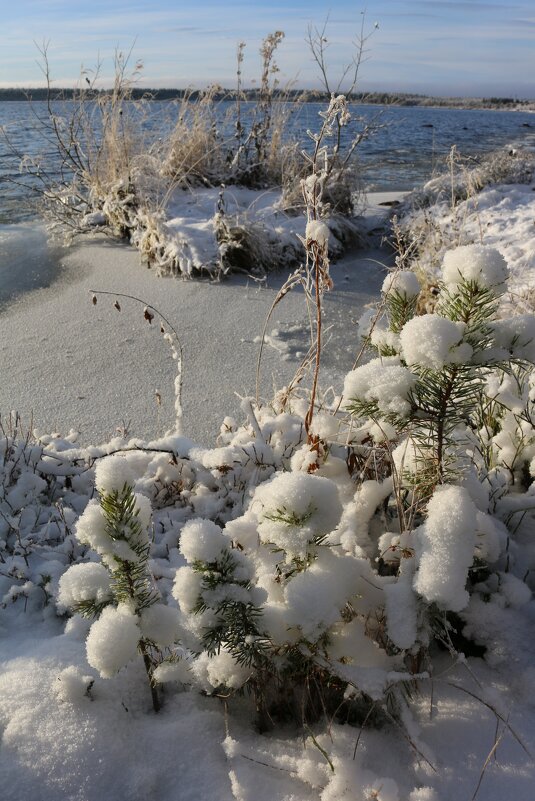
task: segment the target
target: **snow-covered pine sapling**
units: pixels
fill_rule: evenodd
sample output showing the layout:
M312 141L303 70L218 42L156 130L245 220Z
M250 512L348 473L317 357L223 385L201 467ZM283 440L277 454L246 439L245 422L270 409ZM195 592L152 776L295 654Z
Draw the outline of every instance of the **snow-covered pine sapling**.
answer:
M387 626L390 638L398 647L407 648L412 641L426 642L425 628L434 613L461 612L469 602L467 583L474 560L478 565L495 563L501 553L500 532L489 515L489 489L493 488L492 459L499 463L498 449L508 454L512 484L522 468L527 475L535 443L529 400L535 345L535 317L496 320L500 295L505 291L508 272L503 256L492 248L473 245L458 248L445 254L439 297L434 314L410 316L416 285L414 276L404 270L387 278L383 290L394 297L386 297L387 324L375 328L369 339L380 356L347 375L344 390L347 407L354 415L381 430L391 456L392 482L395 504L385 506L388 529L379 539L379 553L391 575L397 575L397 583L387 589ZM413 629L400 639L395 624L401 593L413 611ZM497 547L485 546L494 539Z
M245 514L227 522L224 530L207 519L190 520L181 531L180 550L187 563L177 571L173 593L179 604L184 644L194 655L190 663L191 679L208 692L229 695L245 687L254 695L259 728L271 727L274 719L289 718L300 723L313 721L338 709L348 682L380 696L383 685L392 679L393 659L374 641L373 611L384 599L381 580L364 558L355 558L346 525L337 532L343 511L336 481L304 471L279 472L255 488Z
M440 293L435 313L415 316L417 279L410 271L401 271L388 277L383 287L386 294L387 325L376 326L369 339L380 357L347 375L344 394L351 412L360 417L373 417L379 425L385 422L394 427L398 434L409 432L410 440L406 447L406 466L412 460L418 467L418 481L428 496L434 487L457 476L458 435L472 425L477 411L480 393L487 372L497 366L496 353L492 346L492 325L495 320L499 296L504 290L508 272L502 256L496 250L479 246L464 246L446 254Z
M254 568L249 558L240 550L234 547L228 534L210 520L197 518L187 522L181 533L180 550L188 565L178 569L173 593L188 621L188 627L193 638L189 644L194 652L204 651L210 658L231 656L234 663L234 671L239 680L222 676L221 683L229 689L238 689L254 673L261 672L268 662L267 642L261 631L261 603L264 594L251 586L254 575Z
M58 601L59 605L96 620L92 625L86 641L87 660L105 678L110 678L140 653L142 657L149 682L154 710L159 711L160 703L153 678L154 667L162 660L161 650L174 644L177 639L178 618L175 611L161 602L149 569L151 510L150 500L134 491L135 480L126 459L118 454L101 460L96 466L96 483L100 500L91 500L77 523L76 536L80 542L87 545L100 556L101 563L92 562L73 565L60 578Z

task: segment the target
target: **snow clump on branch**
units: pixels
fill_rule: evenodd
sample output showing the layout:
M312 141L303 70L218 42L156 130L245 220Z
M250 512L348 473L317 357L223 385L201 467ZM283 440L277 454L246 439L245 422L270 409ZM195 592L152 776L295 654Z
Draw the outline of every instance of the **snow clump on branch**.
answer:
M88 562L90 563L73 564L61 577L59 583L58 604L64 608L69 609L86 602L105 603L111 599L111 579L109 571L100 563Z
M282 473L262 485L256 490L252 509L260 507L258 529L261 541L265 543L270 543L294 557L305 558L310 544L330 533L339 522L342 512L342 508L335 483L329 479L302 473Z
M134 486L135 482L134 474L125 456L118 454L114 454L98 461L95 470L95 482L99 491L107 493L118 492L122 491L125 486Z
M380 411L386 414L407 415L411 407L409 398L411 390L416 382L416 376L407 368L401 365L399 358L395 357L375 358L368 363L348 373L345 378L343 394L347 405L351 405L351 400L356 399L360 401L375 402Z
M498 295L506 291L506 283L509 276L509 271L504 258L495 248L473 244L461 246L447 252L444 256L442 278L449 290L455 290L457 286L463 282L477 284L479 288L491 290Z
M120 604L116 607L110 605L105 608L97 621L93 623L86 642L86 647L88 663L97 670L103 678L111 678L122 668L136 657L141 634L138 624L138 618L130 609L127 604Z
M442 485L436 489L428 505L427 519L419 533L422 547L418 570L413 587L429 602L435 602L445 609L458 612L465 608L469 601L469 595L466 589L468 571L472 564L474 554L477 510L466 489L449 485Z
M433 370L441 370L446 364L457 364L465 362L472 356L473 350L469 344L462 341L466 327L464 323L451 321L436 314L426 314L412 318L406 323L400 334L400 339L403 356L408 365L416 365Z
M407 270L399 270L388 274L383 283L381 290L382 294L395 293L404 298L411 298L415 297L419 294L421 289L420 284L416 275L413 271Z

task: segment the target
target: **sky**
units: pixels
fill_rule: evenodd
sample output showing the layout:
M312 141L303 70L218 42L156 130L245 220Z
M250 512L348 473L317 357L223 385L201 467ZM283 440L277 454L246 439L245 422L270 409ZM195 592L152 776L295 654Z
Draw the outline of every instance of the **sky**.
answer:
M259 47L264 36L278 29L286 36L277 53L280 83L295 81L296 87L319 87L318 69L305 42L309 26L321 29L327 19L327 62L332 83L337 84L342 68L354 57L354 43L364 20L364 30L371 35L366 44L367 56L360 69L360 88L364 91L390 91L459 96L499 96L535 98L535 0L369 0L364 4L350 0L332 0L331 4L316 0L219 0L86 0L0 0L0 87L44 85L38 50L46 41L51 74L54 86L74 86L82 69L91 70L101 61L101 85L108 85L113 74L114 52L132 53L131 66L139 60L144 64L138 82L141 87L203 87L214 83L233 88L237 42L246 41L243 84L251 86L260 75Z

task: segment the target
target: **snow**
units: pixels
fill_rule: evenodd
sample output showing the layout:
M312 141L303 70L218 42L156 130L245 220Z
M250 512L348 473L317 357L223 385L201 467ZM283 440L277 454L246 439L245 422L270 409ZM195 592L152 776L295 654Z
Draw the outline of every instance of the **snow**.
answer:
M383 283L381 290L384 294L395 293L404 299L413 298L419 294L421 287L417 277L413 271L407 270L398 270L387 275Z
M188 567L182 566L177 570L174 582L173 591L173 595L179 603L180 607L186 611L192 611L198 603L201 592L201 584L202 580L200 574L195 572Z
M435 245L439 239L439 248L436 257L426 247L419 257L420 266L433 278L440 278L440 268L445 251L457 245L475 245L479 249L483 240L485 249L490 248L497 250L504 258L510 270L510 277L507 295L502 297L502 303L509 313L531 310L530 295L535 289L535 233L533 222L535 211L535 196L532 183L522 184L500 184L487 187L473 197L459 203L452 212L450 203L440 202L428 208L409 212L404 221L416 232L424 227L426 220L430 221L433 230L432 239ZM504 266L496 259L495 264L496 272L490 283L498 280ZM478 270L470 269L470 274L477 278ZM441 235L437 237L437 228ZM499 282L496 289L500 291Z
M388 634L393 643L400 649L409 649L414 645L417 635L417 599L412 586L412 579L414 570L413 566L406 565L409 560L403 559L400 580L385 587L387 622L388 620Z
M90 690L94 682L94 677L89 675L83 675L76 666L72 665L59 672L57 691L58 697L61 701L75 704L90 696Z
M95 470L95 482L99 491L110 494L116 492L120 494L126 486L133 487L135 483L134 473L131 469L126 456L118 454L116 455L107 457L98 461Z
M507 319L499 320L492 325L493 335L497 346L503 348L508 354L517 358L524 359L532 361L535 356L535 315L531 314L521 314Z
M420 530L421 546L418 569L414 582L414 589L428 601L437 603L442 608L458 612L467 606L469 599L468 593L465 588L469 569L472 564L475 544L476 509L466 490L461 487L442 485L436 489L428 505L428 517Z
M401 365L398 357L386 357L372 360L347 374L344 385L343 394L346 405L351 405L352 400L376 402L379 409L385 413L391 413L402 416L407 414L410 409L409 394L417 379L410 370Z
M110 583L110 574L104 566L98 563L91 562L72 565L60 578L58 600L59 604L67 610L82 602L89 601L103 602L111 598Z
M106 529L106 521L101 508L100 504L97 499L92 499L87 505L83 514L78 520L76 528L76 534L77 538L81 543L89 545L93 550L100 554L113 552L114 543Z
M103 678L110 678L114 675L129 662L136 658L138 646L141 636L137 617L126 604L120 604L116 607L110 605L104 608L98 620L93 623L86 641L86 647L88 663L97 670Z
M501 294L505 291L509 273L506 261L501 253L493 247L474 244L457 247L446 252L443 261L442 278L447 287L452 289L458 286L461 282L472 283L483 289L490 289L496 294Z
M97 801L101 799L179 801L335 801L358 798L380 801L452 801L473 796L483 770L479 799L532 801L534 766L507 726L533 751L533 679L535 603L523 578L527 544L510 536L500 518L518 515L530 495L499 498L511 477L498 470L478 492L465 474L461 486L439 486L430 501L428 519L409 534L384 530L385 501L392 497L393 479L371 480L377 466L364 465L357 493L346 449L326 409L317 415L312 429L326 439L317 454L303 437L303 399L295 396L285 412L244 402L248 423L239 429L225 406L233 387L250 367L255 348L241 348L234 333L238 322L250 336L273 298L272 289L251 292L240 281L224 287L153 280L168 313L181 313L194 357L183 431L202 444L216 444L210 434L220 430L217 447L203 448L178 435L142 443L146 451L101 458L119 448L140 445L121 433L105 446L82 450L69 439L43 437L49 456L36 445L0 502L0 539L9 538L16 578L1 571L0 637L9 645L0 658L0 781L5 801ZM98 325L107 326L112 312L116 315L90 359L96 308L75 301L85 277L71 275L71 283L58 285L60 302L49 291L28 298L0 315L3 355L17 354L9 397L21 399L25 382L38 387L58 418L73 398L69 360L85 359L77 393L93 365L98 378L86 405L92 421L84 433L90 438L110 413L130 419L131 408L139 426L154 434L154 412L139 404L145 369L136 313L106 311ZM254 731L250 711L254 701L238 692L250 678L252 669L238 663L224 644L215 656L184 654L188 646L200 653L206 627L215 625L213 608L183 623L202 595L214 605L234 599L263 606L262 630L284 649L297 647L345 676L382 703L387 686L393 705L402 704L401 679L418 685L401 724L417 750L386 720L354 726L331 720L298 730L285 725L262 737ZM111 577L105 567L87 560L87 544L100 555L118 554L94 494L94 475L100 492L121 491L125 483L135 487L137 511L160 599L138 615L126 604L108 605L93 625L76 615L65 621L64 608L85 600L107 600ZM447 654L433 658L434 676L415 679L404 671L425 637L419 613L426 601L460 612L466 635L488 647L484 660ZM326 368L336 393L353 361L355 342L346 343L363 297L358 288L360 263L345 291L325 301L334 321L333 350L325 350ZM346 384L386 409L408 403L414 376L395 357L373 363L368 376L355 370ZM153 678L162 684L163 710L153 715L138 642L143 636L173 654L173 661L160 663ZM229 547L235 562L227 585L208 591L192 563L217 559ZM467 606L465 584L474 556L498 563ZM32 360L31 342L58 325L65 352ZM503 324L501 346L529 354L531 322L524 321L520 341ZM354 451L365 461L373 426L360 432ZM395 546L384 574L376 569L384 543ZM110 272L109 251L121 261L122 248L94 246ZM174 400L163 410L158 425L165 430L174 419ZM138 273L119 267L115 275L139 288ZM497 384L501 400L514 396L514 382ZM127 315L134 345L129 351L121 332ZM303 298L297 298L277 332L284 331ZM32 471L35 464L49 464L46 482ZM379 379L392 367L394 394ZM501 738L495 758L484 765L497 733ZM377 274L367 286L378 295L384 275ZM11 340L21 335L26 350L17 351ZM513 449L513 419L504 422ZM354 263L336 267L340 281ZM407 461L413 461L414 447L407 438ZM399 579L387 572L400 560ZM17 519L21 552L11 527ZM374 432L383 450L394 447ZM530 540L530 513L522 521ZM167 364L160 377L175 376ZM220 697L204 698L199 687ZM85 263L79 252L70 264ZM239 401L232 415L241 420ZM499 719L485 703L501 710ZM37 309L52 327L46 330Z
M441 370L445 365L465 362L471 358L472 350L470 344L461 342L466 328L464 323L451 321L436 314L425 314L413 318L406 323L400 333L400 341L403 357L408 365L416 365L433 370Z
M177 642L179 634L179 622L177 610L162 603L154 603L150 607L143 609L140 615L139 627L144 638L153 642L160 648L165 648L170 646Z
M229 542L219 526L215 525L212 521L199 518L187 522L180 535L180 551L187 561L191 563L198 561L206 563L215 562L229 546Z
M338 496L336 484L328 479L299 472L295 473L279 474L257 488L252 503L252 508L258 516L258 531L262 542L272 544L290 556L304 558L315 538L322 537L330 533L337 525L341 517L342 509Z
M255 339L287 274L272 273L264 283L235 275L222 282L176 280L170 277L156 278L154 271L139 266L139 256L131 247L96 237L63 253L60 276L53 286L24 295L9 306L0 308L0 363L9 364L10 381L0 383L0 409L4 412L15 409L41 433L78 431L80 445L107 442L116 435L152 439L173 427L175 419L175 363L156 323L149 325L142 317L146 303L160 310L176 327L184 349L183 430L197 444L212 445L225 415L241 420L240 397L254 395L256 362L259 346ZM384 277L382 269L367 258L383 260L383 253L373 249L365 255L351 254L329 268L336 287L325 299L325 326L331 327L324 351L324 364L328 383L340 379L354 361L354 344L347 335L354 315L376 296ZM308 344L309 319L301 290L293 290L278 305L272 321L280 336L273 339L278 343L292 337L288 358L282 365L277 349L264 348L260 379L260 396L271 398L274 374L281 386L289 383ZM126 292L143 300L140 304L120 297L121 312L113 308L114 299L99 295L96 307L91 302L90 290Z
M325 248L328 244L330 231L328 225L321 221L315 220L308 220L305 231L305 239L307 243L312 243L314 242L322 248Z
M192 672L199 684L205 691L210 692L221 686L232 689L239 689L245 684L251 673L250 669L243 665L238 664L227 650L221 649L219 653L210 658L206 653L202 655L192 664Z

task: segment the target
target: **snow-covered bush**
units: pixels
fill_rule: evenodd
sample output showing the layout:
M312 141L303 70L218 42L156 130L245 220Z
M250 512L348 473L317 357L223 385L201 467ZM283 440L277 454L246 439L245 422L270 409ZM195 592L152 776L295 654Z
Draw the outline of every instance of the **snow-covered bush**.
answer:
M460 247L445 254L436 312L408 318L396 286L408 280L391 277L384 283L385 316L375 324L383 332L380 338L368 332L368 341L380 356L346 376L344 392L346 406L361 423L356 435L369 434L390 454L385 473L392 473L392 494L385 508L384 531L377 539L378 550L368 538L368 554L375 553L383 570L397 579L386 591L387 633L394 644L405 649L426 648L434 635L447 640L452 613L461 613L469 620L473 595L485 595L503 569L531 595L524 581L533 567L533 548L520 533L533 522L530 469L535 446L534 350L535 318L529 314L504 320L496 319L499 299L505 290L509 271L502 256L491 248L475 245ZM394 395L399 398L400 371L404 370L402 404L384 404L385 391L377 392L372 375L385 382L393 369L399 372ZM403 616L411 637L399 636L393 624ZM389 332L389 347L382 356ZM519 515L521 508L531 523Z
M399 264L417 271L422 281L424 293L420 300L421 305L433 306L433 297L425 298L428 284L433 295L441 278L442 264L445 254L461 245L484 244L498 248L508 262L512 274L508 289L515 297L514 303L506 297L502 297L502 308L509 304L508 314L518 314L519 295L525 309L533 311L533 288L530 276L533 250L532 210L533 200L532 188L535 177L535 158L533 153L511 150L492 154L479 165L467 167L453 149L447 172L407 196L398 210L394 221L395 243Z
M88 617L97 618L90 628L86 644L88 662L105 678L110 678L140 653L143 658L151 690L154 709L159 710L159 702L152 674L157 663L163 661L162 650L176 643L178 632L178 621L176 611L162 603L148 566L150 547L151 504L146 496L134 492L135 477L127 461L122 455L113 455L99 461L96 470L96 483L100 497L89 502L76 527L76 538L99 555L101 563L85 562L71 566L59 579L58 605Z
M62 452L73 447L74 433L67 439L44 437L39 439L30 431L25 430L18 415L10 415L0 421L0 610L19 601L26 612L34 611L39 614L48 614L50 610L48 606L59 576L68 564L80 557L82 549L72 534L73 523L87 503L91 490L91 483L84 475L84 468L63 458Z
M279 714L311 719L356 694L371 700L389 696L391 706L403 704L395 684L427 665L433 638L448 641L450 629L480 612L473 598L497 597L506 608L531 596L523 577L534 559L533 547L526 542L526 523L518 510L534 509L528 475L535 458L531 334L532 318L521 319L521 326L496 320L496 308L508 274L499 253L480 247L459 249L448 254L436 313L415 317L416 277L407 273L389 276L384 284L386 318L377 325L392 336L387 355L376 345L379 356L346 376L343 401L352 416L348 421L317 412L306 435L309 399L292 397L257 410L243 427L225 420L217 449L190 449L187 462L167 466L160 479L170 481L170 470L179 472L182 484L167 542L179 542L173 593L179 607L180 639L190 655L178 671L159 671L159 680L186 680L209 693L252 691L262 727ZM105 591L95 574L96 591Z
M376 576L368 560L354 554L350 537L345 548L340 544L343 507L337 482L330 477L298 471L276 473L252 492L246 512L221 528L206 520L191 520L181 532L180 549L188 564L178 570L173 592L180 606L184 642L197 657L192 661L191 673L206 691L247 687L254 692L260 725L265 727L273 715L312 718L322 715L323 705L330 709L339 706L348 683L377 697L387 685L387 675L394 681L395 660L374 640L374 625L368 619L371 610L382 604L384 580Z

